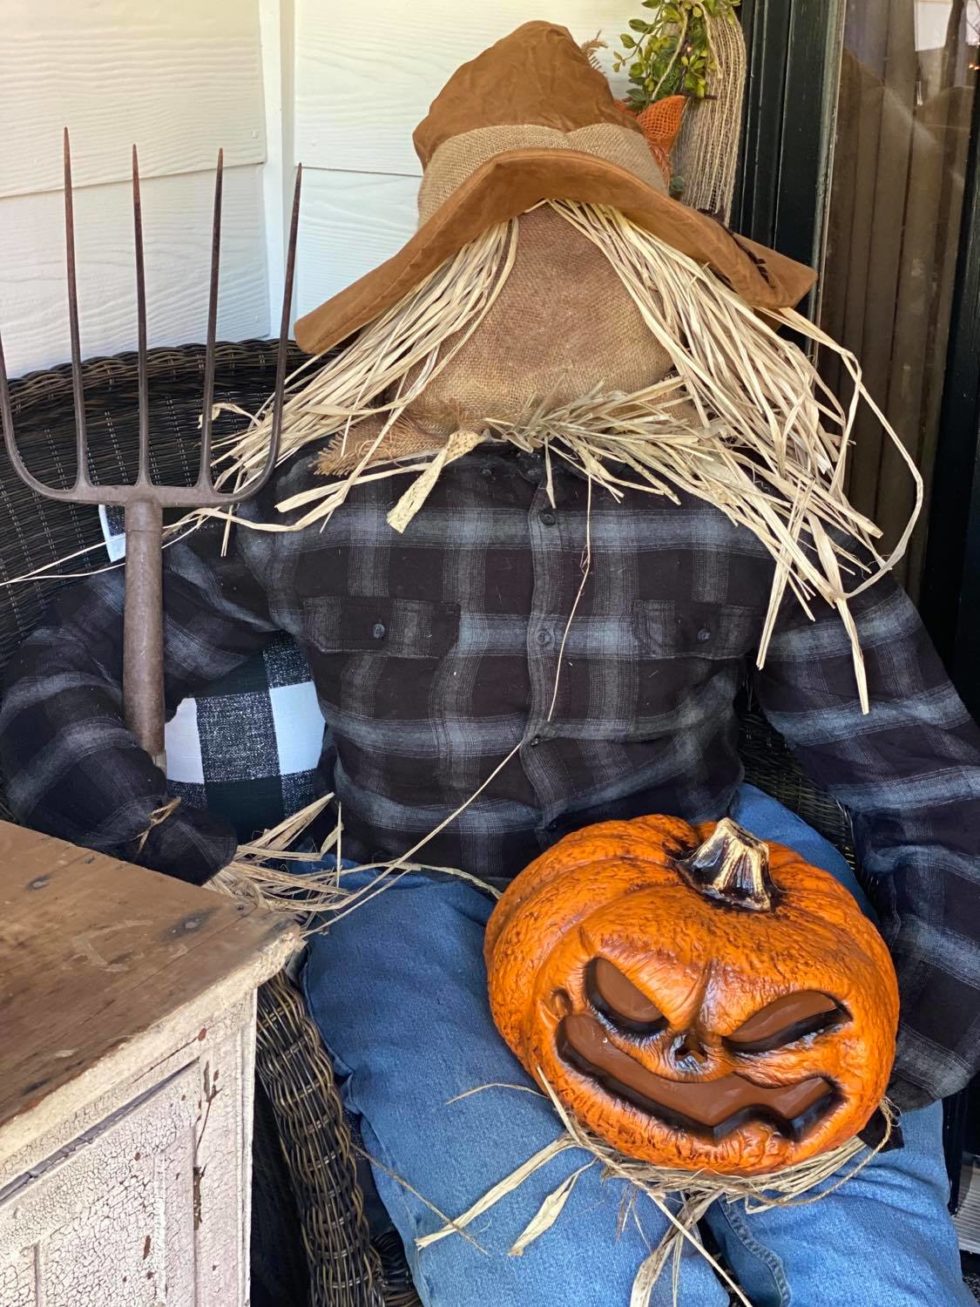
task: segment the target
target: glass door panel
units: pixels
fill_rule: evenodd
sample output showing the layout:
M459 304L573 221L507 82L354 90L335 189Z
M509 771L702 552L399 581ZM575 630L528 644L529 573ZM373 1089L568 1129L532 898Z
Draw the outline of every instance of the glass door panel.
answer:
M935 455L947 351L980 44L980 0L847 0L843 28L843 45L819 313L822 326L862 359L866 381L929 483ZM848 488L854 502L884 527L887 543L894 541L912 506L912 489L900 459L865 412L857 422ZM919 584L925 535L923 519L899 575L915 596ZM841 385L837 365L828 360L828 380Z

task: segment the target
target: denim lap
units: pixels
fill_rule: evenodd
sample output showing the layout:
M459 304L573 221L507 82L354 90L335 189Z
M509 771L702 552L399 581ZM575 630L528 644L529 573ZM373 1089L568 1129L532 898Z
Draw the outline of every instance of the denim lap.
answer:
M595 1165L580 1175L557 1223L517 1258L508 1251L548 1194L590 1159L577 1149L562 1152L467 1228L473 1242L456 1234L418 1251L414 1242L466 1208L561 1133L558 1119L496 1033L488 1008L481 943L493 901L466 883L411 874L396 881L311 941L304 977L308 1005L336 1062L346 1107L358 1120L379 1193L404 1243L425 1307L628 1307L636 1269L666 1231L666 1219L642 1196L621 1222L625 1193L620 1181L602 1181ZM912 1307L926 1301L966 1307L973 1300L959 1280L955 1235L945 1207L946 1191L936 1107L904 1117L906 1148L877 1159L841 1191L816 1204L747 1215L741 1206L712 1211L710 1225L755 1307L837 1307ZM790 845L843 880L853 875L839 854L778 804L746 785L732 814L756 834ZM688 1251L681 1269L680 1307L727 1307L728 1295L702 1257ZM654 1293L654 1307L672 1303L669 1268ZM353 886L374 878L360 871L346 880Z
M563 1152L468 1228L475 1244L455 1234L418 1252L413 1241L444 1224L434 1209L454 1217L562 1133L558 1119L495 1032L487 1003L481 939L493 902L469 886L410 875L403 878L312 942L305 971L307 1002L342 1072L344 1104L357 1117L379 1193L405 1244L413 1275L426 1307L572 1307L627 1306L635 1270L665 1231L665 1221L648 1202L618 1231L625 1190L619 1181L600 1181L597 1166L581 1175L556 1226L517 1258L507 1252L550 1191L591 1158L576 1149ZM688 1255L680 1307L725 1307L728 1299L706 1264ZM668 1275L652 1302L665 1307L671 1302ZM358 873L349 883L363 883L371 874ZM392 1176L404 1178L421 1199Z

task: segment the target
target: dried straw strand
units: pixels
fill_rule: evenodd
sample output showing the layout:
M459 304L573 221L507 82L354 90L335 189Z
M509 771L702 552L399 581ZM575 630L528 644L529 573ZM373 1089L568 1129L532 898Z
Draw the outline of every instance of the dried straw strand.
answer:
M757 313L709 271L610 208L549 200L551 207L604 252L652 333L670 355L676 375L635 394L594 393L558 407L543 406L516 423L485 415L470 426L483 438L544 451L550 480L555 455L579 469L617 499L630 488L675 498L683 491L712 504L735 523L752 531L775 561L774 579L759 655L761 666L787 590L810 616L816 596L838 609L850 636L861 708L869 710L857 632L846 605L901 558L922 503L922 485L913 461L864 387L858 360L793 310ZM348 476L309 489L278 505L279 511L301 514L291 523L248 523L253 529L294 530L329 519L355 486L377 478L414 473L422 480L404 494L395 525L402 530L422 502L447 453L375 469L370 463L391 426L484 320L513 267L519 224L515 220L484 233L363 332L339 358L330 361L286 403L281 460L309 442L331 436L344 443L354 421L383 414L381 429ZM877 552L878 527L850 505L843 491L845 461L859 403L866 402L899 449L916 486L915 508L898 543L886 559ZM830 392L803 349L778 333L784 328L840 355L854 388L846 407ZM225 477L247 476L263 457L268 431L268 412L226 451Z
M707 1261L745 1307L753 1307L742 1291L699 1241L697 1224L716 1201L743 1201L749 1215L776 1207L814 1204L844 1186L887 1145L895 1120L894 1110L886 1100L880 1106L886 1122L885 1136L875 1149L869 1149L856 1137L838 1148L783 1171L751 1177L725 1176L663 1168L630 1159L583 1128L569 1114L539 1068L536 1078L550 1099L563 1130L556 1139L501 1180L459 1216L417 1242L420 1249L451 1235L521 1186L529 1176L569 1146L588 1153L592 1161L575 1173L576 1178L591 1164L601 1165L603 1178L620 1178L631 1188L633 1199L642 1195L653 1202L669 1224L667 1234L636 1271L630 1307L648 1307L653 1290L669 1259L673 1258L674 1300L676 1304L681 1253L686 1243ZM520 1238L521 1252L555 1223L568 1195L563 1193L568 1177L548 1196ZM559 1209L553 1220L548 1219L557 1205Z
M518 228L516 220L494 226L458 252L392 308L366 327L341 354L323 365L310 382L301 384L315 359L290 377L290 396L284 407L279 463L285 462L307 442L339 435L343 444L353 424L366 417L382 414L386 417L375 443L347 479L348 487L355 484L392 424L464 345L494 304L514 263ZM249 474L263 463L271 429L271 415L268 403L247 430L225 442L219 485ZM298 529L323 515L317 514L294 525Z

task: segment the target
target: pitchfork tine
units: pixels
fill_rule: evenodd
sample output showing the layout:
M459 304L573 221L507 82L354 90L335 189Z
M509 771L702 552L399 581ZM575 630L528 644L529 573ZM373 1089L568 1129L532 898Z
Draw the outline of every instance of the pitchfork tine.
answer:
M267 475L275 465L279 449L283 413L288 334L290 322L302 179L302 165L298 164L296 173L287 250L275 386L273 416L269 450L263 476Z
M206 344L200 465L198 487L213 490L211 471L212 437L212 417L215 377L215 355L218 305L223 179L223 150L219 149L215 179L208 316Z
M132 150L132 189L137 308L138 394L138 465L137 484L149 484L151 480L148 380L147 373L147 319L140 177L137 147L134 143Z
M0 337L0 422L2 422L4 442L8 456L17 474L34 492L42 495L49 493L48 488L35 477L27 468L20 454L14 435L13 413L2 341Z
M27 471L23 464L14 438L13 417L7 374L3 349L2 336L0 336L0 422L2 422L4 440L8 455L14 465L17 472L23 478Z
M76 435L76 448L77 464L75 488L90 486L87 463L87 445L83 380L82 376L75 251L71 155L69 133L66 126L63 137L64 182L66 260L71 356Z

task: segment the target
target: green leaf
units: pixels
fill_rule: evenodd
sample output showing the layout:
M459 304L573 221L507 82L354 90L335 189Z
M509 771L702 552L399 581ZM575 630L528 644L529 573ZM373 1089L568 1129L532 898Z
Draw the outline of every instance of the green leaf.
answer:
M621 36L622 45L627 49L635 49L637 44L634 38L626 33Z
M632 78L641 78L645 70L643 64L639 62L635 62L630 67L629 71Z
M649 29L650 25L641 19L631 19L629 22L629 28L633 31L645 34Z

